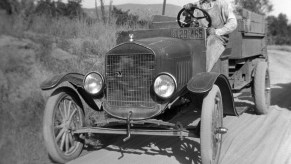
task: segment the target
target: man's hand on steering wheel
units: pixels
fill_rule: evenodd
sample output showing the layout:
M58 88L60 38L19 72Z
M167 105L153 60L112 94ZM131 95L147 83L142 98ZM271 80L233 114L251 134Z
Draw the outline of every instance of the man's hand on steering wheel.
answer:
M199 26L199 24L198 20L203 19L205 19L208 23L208 28L211 27L212 23L210 16L206 11L197 7L198 6L191 3L188 4L184 5L183 9L180 10L177 16L177 20L178 24L181 28L189 27L194 24ZM201 16L194 16L196 10L197 10L202 13ZM184 17L184 19L181 18Z

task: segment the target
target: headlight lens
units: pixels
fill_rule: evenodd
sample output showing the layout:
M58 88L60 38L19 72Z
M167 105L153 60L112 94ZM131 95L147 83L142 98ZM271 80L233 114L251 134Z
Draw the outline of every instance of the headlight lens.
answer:
M162 74L157 77L154 82L154 91L159 97L164 98L168 98L172 96L176 88L176 83L173 77L167 74Z
M103 87L104 83L103 76L102 78L101 74L94 72L92 72L88 74L87 75L84 80L84 89L90 94L95 95L99 94Z

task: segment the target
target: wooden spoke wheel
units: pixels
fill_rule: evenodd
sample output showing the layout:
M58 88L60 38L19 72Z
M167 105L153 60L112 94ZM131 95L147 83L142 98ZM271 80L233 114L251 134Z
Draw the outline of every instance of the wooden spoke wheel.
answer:
M214 164L218 163L220 152L221 151L222 133L220 131L223 125L223 107L222 98L220 90L218 86L214 85L210 92L208 94L203 100L202 108L201 121L200 135L201 145L201 155L202 163L205 164ZM226 128L225 131L226 133Z
M75 136L73 136L72 131L81 127L84 125L84 114L82 109L81 109L79 101L72 97L72 93L68 92L59 92L53 94L48 100L46 106L44 115L43 130L44 140L49 154L52 160L60 163L64 163L73 159L77 158L80 154L83 147L83 143L79 142Z

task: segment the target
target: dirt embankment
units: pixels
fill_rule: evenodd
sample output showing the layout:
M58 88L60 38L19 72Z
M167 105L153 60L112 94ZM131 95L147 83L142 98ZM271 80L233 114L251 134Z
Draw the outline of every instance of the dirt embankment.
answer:
M0 39L0 109L0 154L1 154L0 163L19 163L21 160L25 163L36 163L41 162L46 159L45 149L43 148L42 141L42 135L40 131L41 127L43 104L44 100L43 97L39 91L39 85L42 80L45 79L48 74L37 62L37 52L39 49L39 45L27 39L20 39L9 36L1 35Z
M66 62L74 56L66 52L55 46L51 43L47 42L48 47L44 47L43 43L37 42L30 39L17 38L15 37L4 35L0 35L0 152L1 156L6 158L0 158L0 163L23 163L27 164L36 163L50 163L43 142L42 131L41 133L43 113L45 102L48 95L40 90L39 86L46 78L51 77L54 73L49 68L58 67L57 63ZM50 62L55 62L57 66L50 66Z
M0 152L1 156L6 158L0 158L0 164L5 163L23 163L27 164L36 163L50 163L46 150L43 144L42 130L43 112L44 108L49 92L44 92L40 90L40 84L48 78L60 73L66 73L73 72L86 73L101 68L100 59L103 55L99 55L93 48L95 44L91 43L89 39L59 38L51 36L29 32L23 32L23 37L21 38L0 34Z
M107 51L105 48L100 50L99 46L94 46L101 41L90 38L60 38L42 34L38 34L31 32L23 32L21 38L0 34L0 154L6 158L0 158L0 164L5 163L42 163L50 163L43 142L42 131L43 111L49 92L45 92L41 91L39 86L44 80L57 74L63 73L76 72L84 74L93 70L101 70L102 66L100 62L102 57L101 51Z

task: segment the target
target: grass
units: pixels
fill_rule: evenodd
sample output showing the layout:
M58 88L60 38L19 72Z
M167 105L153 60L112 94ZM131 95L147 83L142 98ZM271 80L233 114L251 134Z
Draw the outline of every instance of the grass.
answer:
M291 46L289 45L269 45L268 48L268 50L278 50L287 52L291 52Z
M113 24L104 24L99 22L89 23L85 20L73 20L65 18L54 19L41 16L36 16L29 18L24 18L20 16L9 16L0 14L0 113L0 150L1 156L6 158L0 158L0 163L22 163L26 164L37 163L50 163L43 143L42 128L42 122L43 112L49 93L41 91L39 87L41 83L47 78L59 73L78 72L84 74L93 70L103 71L103 64L104 54L115 45L116 36L115 32L128 27L117 27ZM58 52L55 54L51 53Z
M37 54L40 47L31 45L33 43L27 40L10 37L1 36L1 44L6 43L10 43L5 46L2 45L0 49L0 93L0 132L0 150L1 156L6 157L0 159L0 163L45 163L49 162L46 155L44 146L42 144L43 141L41 133L41 124L46 95L40 92L39 85L47 76L51 76L51 73L45 69L36 59Z
M42 144L43 142L43 138L40 130L41 128L42 116L44 105L44 99L39 93L35 92L30 96L21 101L16 103L12 102L6 102L2 107L0 118L1 118L1 132L2 136L1 140L3 143L0 148L0 152L4 158L0 158L0 163L50 163L45 152L45 148ZM4 110L8 108L10 110Z

